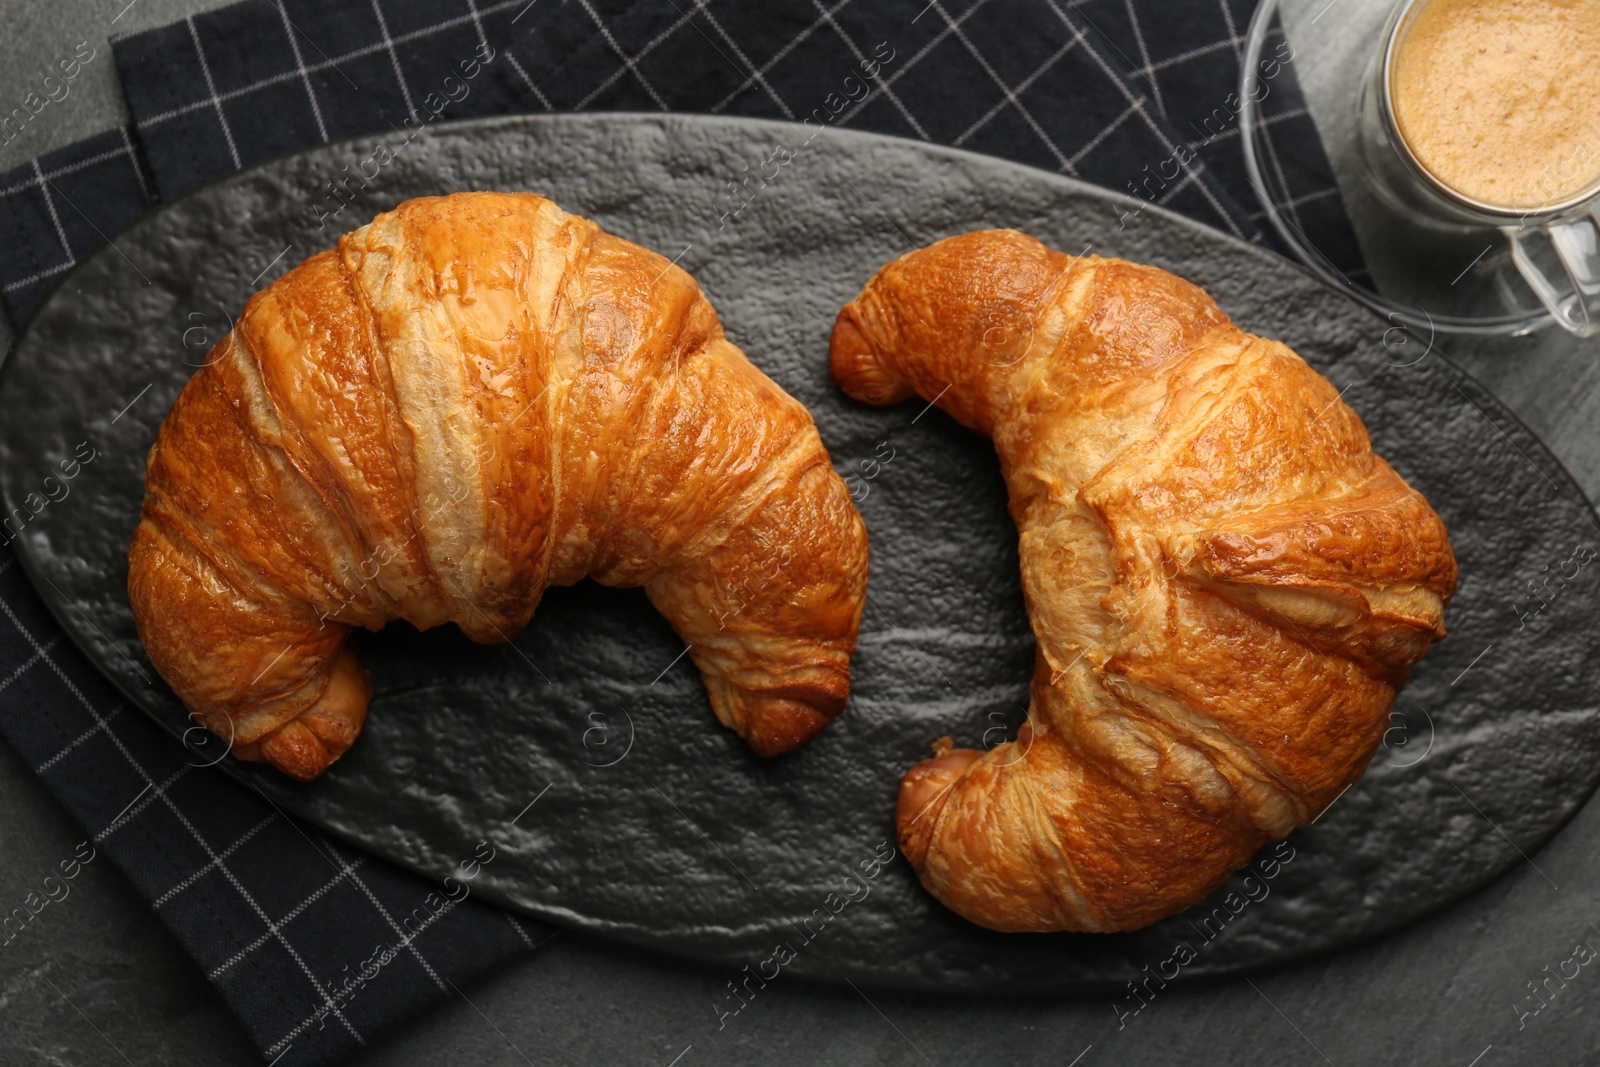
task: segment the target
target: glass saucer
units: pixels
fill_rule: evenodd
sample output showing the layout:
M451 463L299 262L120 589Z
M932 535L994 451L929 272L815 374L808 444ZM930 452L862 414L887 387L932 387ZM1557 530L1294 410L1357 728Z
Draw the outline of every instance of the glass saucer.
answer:
M1550 326L1554 322L1514 268L1508 240L1497 228L1444 230L1392 205L1375 190L1360 148L1359 115L1370 68L1395 0L1343 0L1301 5L1262 0L1253 16L1245 40L1239 93L1241 139L1247 173L1267 218L1286 246L1316 275L1397 324L1431 332L1476 335L1522 335ZM1280 17L1294 53L1292 62L1321 138L1366 264L1366 272L1343 271L1318 249L1298 223L1295 199L1280 168L1273 166L1272 115L1265 113L1248 74L1258 69L1266 41Z

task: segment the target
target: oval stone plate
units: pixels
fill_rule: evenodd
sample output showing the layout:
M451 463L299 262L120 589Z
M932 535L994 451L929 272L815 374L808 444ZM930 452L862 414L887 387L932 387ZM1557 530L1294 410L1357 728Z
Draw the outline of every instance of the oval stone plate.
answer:
M533 189L674 260L698 278L737 344L813 412L838 470L848 476L871 535L872 575L847 713L800 752L766 762L716 723L682 644L641 593L582 585L550 592L533 623L508 646L474 646L452 628L421 634L402 624L355 639L376 688L364 735L332 772L309 786L227 758L218 764L309 822L406 867L442 879L486 841L497 851L473 888L503 906L625 942L728 965L885 986L1059 990L1114 987L1146 973L1220 974L1326 951L1415 920L1521 863L1573 813L1600 777L1600 597L1593 512L1552 456L1499 404L1434 350L1430 338L1392 328L1282 259L1147 205L1019 165L906 141L763 122L678 116L579 115L511 118L444 126L378 154L379 138L335 144L258 166L161 207L69 274L19 340L0 374L0 483L8 510L26 508L16 541L26 568L64 627L130 699L180 737L193 725L140 651L125 594L126 548L140 508L144 457L170 404L250 294L373 215L411 197L469 189ZM1203 905L1140 932L1117 935L999 935L965 923L925 894L894 847L892 812L900 777L941 734L980 748L1013 736L1026 708L1034 647L1019 588L1016 538L991 445L919 401L882 410L847 401L828 379L827 338L836 311L884 261L945 235L994 225L1019 228L1058 248L1152 262L1205 286L1246 329L1286 341L1333 381L1365 419L1378 450L1431 500L1448 524L1463 574L1444 641L1418 666L1368 774L1325 813ZM93 448L66 497L37 510L46 477Z

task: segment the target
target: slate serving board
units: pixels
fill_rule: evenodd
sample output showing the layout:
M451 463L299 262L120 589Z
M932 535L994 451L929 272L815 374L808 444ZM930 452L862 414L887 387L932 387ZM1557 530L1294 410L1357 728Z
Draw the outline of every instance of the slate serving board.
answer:
M850 476L872 539L872 576L848 712L801 752L764 762L716 724L681 643L639 593L583 585L549 592L533 624L509 646L476 646L451 629L420 634L401 623L355 641L377 689L363 737L329 775L307 786L226 758L216 764L315 825L440 881L493 847L471 890L510 908L656 950L769 973L779 944L786 973L894 987L1081 991L1117 988L1189 950L1182 978L1253 969L1336 948L1416 920L1521 863L1575 811L1600 779L1600 585L1594 512L1556 460L1502 405L1439 355L1430 338L1389 326L1279 258L1140 202L1004 161L894 139L766 122L685 116L573 115L481 120L327 146L250 169L160 208L68 275L0 366L0 486L24 566L68 632L130 699L210 765L223 747L198 732L142 655L127 608L125 551L142 495L143 459L172 400L248 296L345 231L409 197L473 188L534 190L676 260L699 279L737 344L813 412L838 470ZM991 446L920 402L879 410L847 401L827 378L826 340L835 312L886 259L950 233L1006 224L1059 247L1152 262L1204 285L1245 328L1286 341L1346 392L1382 454L1431 500L1449 526L1463 575L1443 642L1418 667L1368 774L1330 809L1205 904L1141 932L1117 935L998 935L960 921L921 891L903 857L882 864L899 777L941 733L981 748L1013 735L1025 711L1034 646L1020 595L1014 532Z

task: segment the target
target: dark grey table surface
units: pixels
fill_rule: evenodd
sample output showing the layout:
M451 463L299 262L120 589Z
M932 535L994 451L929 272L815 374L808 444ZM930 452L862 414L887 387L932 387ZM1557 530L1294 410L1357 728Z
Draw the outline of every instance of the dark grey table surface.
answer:
M1523 1018L1531 983L1545 980L1584 941L1600 945L1600 803L1592 799L1567 828L1527 863L1462 904L1390 937L1318 961L1242 979L1170 988L1121 1031L1106 998L1035 1000L869 994L793 981L776 983L720 1034L710 1007L728 975L569 934L379 1042L355 1059L358 1065L570 1063L707 1064L929 1064L1004 1063L1184 1065L1393 1063L1458 1067L1600 1063L1600 975L1585 967L1569 980L1540 987L1548 1006ZM0 954L0 1064L248 1064L261 1062L222 1002L157 918L108 863L96 862L73 883L73 893ZM217 4L212 0L95 0L66 4L0 0L0 102L22 98L40 57L87 39L100 51L50 118L0 149L0 169L121 122L125 115L105 40L109 33L156 26ZM1517 411L1563 461L1592 500L1600 496L1600 346L1551 331L1528 338L1443 342L1444 351ZM84 835L12 751L0 747L0 900L20 900ZM1342 118L1319 73L1356 59L1361 26L1380 20L1389 0L1288 0L1283 7L1289 37L1309 57L1300 70L1312 112L1328 131Z

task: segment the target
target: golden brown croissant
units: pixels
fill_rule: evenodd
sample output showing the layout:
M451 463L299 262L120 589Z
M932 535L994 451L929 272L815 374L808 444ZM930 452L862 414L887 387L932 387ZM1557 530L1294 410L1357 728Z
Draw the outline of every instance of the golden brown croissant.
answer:
M842 710L864 597L867 557L864 527L804 408L745 359L688 273L533 194L468 193L409 201L315 255L251 299L236 326L179 395L149 456L144 510L130 549L129 592L139 633L152 662L187 706L243 759L268 761L300 780L315 777L351 745L365 717L370 685L345 642L349 629L403 618L421 629L453 621L474 641L505 642L530 620L545 588L590 576L609 586L640 586L688 644L718 718L765 755L799 746Z
M995 442L1020 536L1021 578L1038 648L1029 717L1017 740L984 753L941 746L903 779L896 816L903 849L934 896L972 922L1003 931L1119 931L1142 927L1201 900L1264 844L1313 819L1361 774L1386 727L1393 699L1415 661L1438 638L1457 572L1444 527L1427 502L1371 451L1363 424L1332 387L1284 345L1241 332L1199 288L1161 270L1110 259L1068 257L1014 231L986 231L947 239L886 265L838 318L831 344L833 376L852 397L886 405L920 394Z

